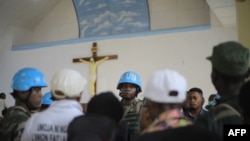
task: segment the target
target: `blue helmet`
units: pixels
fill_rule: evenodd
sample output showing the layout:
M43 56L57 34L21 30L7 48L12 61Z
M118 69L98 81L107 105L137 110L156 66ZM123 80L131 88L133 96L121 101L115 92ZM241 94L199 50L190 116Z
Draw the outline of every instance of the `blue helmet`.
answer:
M12 89L15 90L22 91L26 91L30 89L32 87L47 87L47 82L46 84L45 78L42 72L34 68L24 68L20 70L14 75L14 76L12 80Z
M44 94L42 100L42 104L45 105L52 105L50 104L54 101L50 98L52 98L52 96L51 92L48 92Z
M138 92L141 92L141 87L142 85L140 77L136 72L130 71L126 71L128 72L123 73L118 83L117 88L118 89L119 89L121 88L121 84L126 83L134 84L134 85L138 86L139 89Z

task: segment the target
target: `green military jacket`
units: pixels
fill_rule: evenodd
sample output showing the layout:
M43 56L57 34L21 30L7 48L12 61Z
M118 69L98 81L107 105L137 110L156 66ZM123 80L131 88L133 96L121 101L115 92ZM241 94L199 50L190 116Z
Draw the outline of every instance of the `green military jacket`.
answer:
M139 131L139 115L141 108L143 105L143 101L141 100L135 100L135 102L129 106L125 108L124 109L124 114L122 120L126 122L128 124L129 128L128 132L131 133L135 133L135 134L139 133L140 129Z
M199 116L195 122L195 124L200 125L216 133L222 138L223 138L223 129L224 125L229 124L242 124L243 122L242 118L239 112L238 99L238 97L236 96L226 100L221 100L221 102L217 104L214 108L203 115Z
M24 127L25 123L30 116L30 114L23 108L19 106L16 106L8 108L7 113L4 118L0 123L0 136L1 140L6 141L15 141L20 140L22 132L23 132Z

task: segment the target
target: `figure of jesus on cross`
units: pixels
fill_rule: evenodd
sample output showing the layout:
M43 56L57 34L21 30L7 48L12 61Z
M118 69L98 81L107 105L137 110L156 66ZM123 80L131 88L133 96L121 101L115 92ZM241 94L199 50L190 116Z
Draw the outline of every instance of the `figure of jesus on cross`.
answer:
M97 56L97 44L95 41L93 44L92 50L91 48L92 53L92 57L84 58L77 58L73 59L74 64L75 63L77 63L81 62L86 63L90 65L90 84L89 82L90 87L90 91L92 98L95 94L96 96L96 89L97 73L97 68L99 64L107 60L116 59L117 59L117 55L101 56Z

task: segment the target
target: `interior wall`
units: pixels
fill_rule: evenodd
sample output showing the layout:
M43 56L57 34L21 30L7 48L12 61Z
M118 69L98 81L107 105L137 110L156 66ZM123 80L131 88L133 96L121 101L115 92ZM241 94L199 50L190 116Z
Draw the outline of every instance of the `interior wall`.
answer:
M211 55L212 47L220 42L230 40L236 40L236 28L215 28L213 29L203 30L156 35L140 37L103 40L97 41L99 49L98 55L110 55L114 54L118 55L118 59L106 61L99 65L97 77L97 92L111 90L118 95L118 90L115 89L121 74L126 71L131 70L138 72L141 76L143 87L143 89L150 73L154 70L168 68L176 70L185 76L188 82L188 88L195 87L199 87L204 91L204 95L207 100L208 95L216 92L211 83L210 76L211 66L210 62L205 59L207 56ZM10 93L11 91L11 81L15 72L21 68L26 67L35 67L44 72L48 83L49 83L52 76L57 70L64 68L72 68L81 72L87 79L89 75L89 65L82 63L73 63L72 58L87 57L91 56L91 52L92 42L82 42L73 44L53 46L41 48L15 51L0 51L0 65L5 67L0 68L0 90L6 93ZM9 105L13 105L15 100L8 94L7 97L7 101ZM49 91L49 87L43 90L44 93ZM139 97L139 98L143 98L143 90Z
M192 26L209 25L210 21L209 11L209 7L205 0L184 0L186 1L180 0L148 0L149 11L150 15L150 26L151 30L154 30L167 29L185 27Z
M236 8L237 20L238 36L238 40L243 44L249 48L250 48L250 39L249 41L250 33L249 27L250 23L250 14L249 16L250 10L250 1L248 0L244 0L241 2L236 1Z
M54 8L50 13L49 15L45 17L39 25L35 28L34 33L34 42L35 44L42 43L46 43L56 41L61 41L65 40L76 39L79 37L78 30L78 24L75 12L74 6L72 0L61 0Z
M208 6L204 0L186 0L183 3L182 0L158 0L156 1L152 0L148 0L148 4L150 13L150 26L151 30L157 30L172 29L177 28L194 26L209 25L210 21L209 16L210 15ZM13 43L15 46L22 45L35 44L44 43L74 39L76 39L79 37L78 28L78 23L73 3L73 0L61 0L50 12L50 14L43 19L40 23L33 31L33 36L29 37L27 33L23 31L23 35L16 35L21 39L25 38L31 40L30 43L26 41L17 40Z
M126 71L131 70L138 72L141 77L143 90L149 75L155 70L167 68L174 69L178 71L185 76L188 82L188 89L192 87L199 87L204 91L204 95L207 103L207 99L210 94L216 92L211 83L210 77L211 65L205 58L211 55L213 46L221 42L231 40L237 40L237 27L223 28L213 16L211 18L212 24L212 28L208 29L187 31L146 36L142 36L121 38L101 40L95 40L99 46L98 55L118 55L118 59L106 61L99 65L97 77L97 93L109 90L117 94L117 98L119 91L115 88L122 73ZM61 45L57 44L49 44L42 48L11 51L13 37L8 34L1 39L0 46L6 46L5 49L0 51L0 65L3 66L0 70L0 77L2 81L0 83L0 91L7 93L7 101L8 105L13 105L14 101L10 94L11 90L11 81L13 76L16 71L24 67L35 67L43 71L49 84L52 75L58 70L64 68L72 68L78 70L88 79L90 69L88 65L83 63L73 63L71 59L82 57L90 57L91 53L92 41L87 41L83 42L79 41L74 43ZM62 1L41 23L35 30L37 43L46 39L55 40L61 37L70 36L75 36L76 29L74 25L76 23L74 15L67 15L63 12L70 1ZM43 89L43 93L49 92L50 87ZM63 18L65 19L58 28L55 28ZM45 34L44 30L51 30L50 34ZM138 97L143 99L143 91Z

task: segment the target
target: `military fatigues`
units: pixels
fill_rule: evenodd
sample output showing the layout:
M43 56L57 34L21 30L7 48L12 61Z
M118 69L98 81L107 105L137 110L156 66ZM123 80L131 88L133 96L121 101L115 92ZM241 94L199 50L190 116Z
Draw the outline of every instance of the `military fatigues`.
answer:
M223 126L226 124L242 124L242 117L240 116L238 104L238 98L239 97L235 96L228 99L225 101L226 100L220 99L220 100L217 106L216 106L210 111L198 117L195 123L196 124L203 126L216 133L222 137L223 139Z
M20 140L22 132L23 132L25 123L30 116L30 114L23 108L19 106L14 106L9 108L7 113L4 118L0 123L0 136L1 140L6 141L15 141Z
M126 122L128 125L128 133L129 135L128 140L131 141L138 136L140 132L139 127L139 115L141 108L143 104L143 101L141 100L135 100L135 102L129 106L125 107L124 108L124 113L122 121Z

